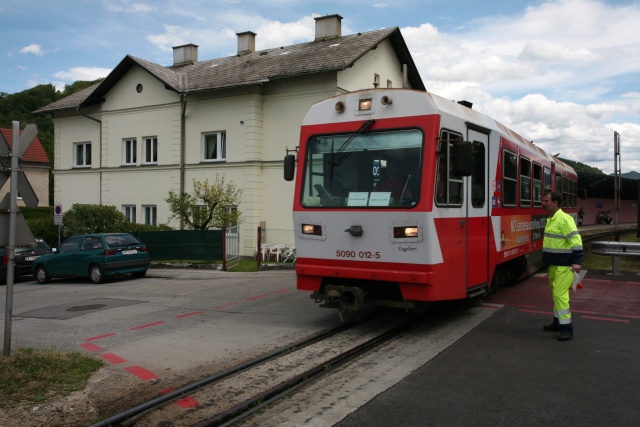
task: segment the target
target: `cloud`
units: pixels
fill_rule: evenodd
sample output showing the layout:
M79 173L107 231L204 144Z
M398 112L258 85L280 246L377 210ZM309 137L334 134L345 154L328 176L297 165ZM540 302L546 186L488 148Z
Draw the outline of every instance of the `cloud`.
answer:
M126 12L137 13L148 13L157 9L153 6L142 3L137 3L131 2L127 0L123 0L119 2L109 2L105 4L106 10L111 12L118 13Z
M467 100L474 103L473 108L496 119L549 152L561 152L562 157L590 164L608 172L613 170L612 138L614 129L631 148L623 164L624 170L640 170L640 125L631 123L640 116L640 93L631 85L640 71L640 33L636 30L640 18L640 4L612 5L596 0L552 0L531 6L519 14L508 16L491 16L465 23L453 31L444 33L431 24L402 28L402 33L428 90L451 100Z
M542 60L545 61L583 61L587 62L597 60L601 57L587 49L583 48L573 50L552 42L548 42L536 40L526 43L519 57L519 60L530 61Z
M32 44L21 48L20 51L22 53L30 53L35 55L39 57L42 57L45 53L45 52L39 44Z
M248 31L252 31L257 34L256 39L256 49L260 50L314 40L315 23L312 15L306 16L292 22L283 22L265 19L259 16L249 16L243 13L229 11L220 15L213 27L191 29L180 26L170 25L165 25L162 33L149 35L145 38L160 50L165 51L171 51L173 47L188 43L193 43L199 45L201 54L198 55L206 59L208 52L218 51L216 57L220 56L220 52L226 51L228 55L236 54L238 28L246 27Z
M105 77L113 70L108 68L88 67L73 67L66 71L60 71L54 74L53 76L64 81L69 82L74 82L78 80L87 81L92 81L101 78Z

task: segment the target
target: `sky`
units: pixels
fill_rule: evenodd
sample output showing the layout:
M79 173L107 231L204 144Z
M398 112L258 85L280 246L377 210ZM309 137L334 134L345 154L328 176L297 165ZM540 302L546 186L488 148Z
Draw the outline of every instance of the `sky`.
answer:
M599 168L606 173L614 173L614 132L620 137L620 168L622 172L640 171L640 0L342 0L338 1L240 0L2 0L0 9L0 92L17 93L37 85L50 83L61 89L77 80L93 80L107 75L128 54L167 66L172 64L172 47L190 43L197 44L199 61L235 55L237 50L237 33L247 31L256 33L256 50L312 41L315 33L315 16L341 14L343 35L394 27L399 27L428 91L446 98L473 101L473 108L496 119L550 153Z

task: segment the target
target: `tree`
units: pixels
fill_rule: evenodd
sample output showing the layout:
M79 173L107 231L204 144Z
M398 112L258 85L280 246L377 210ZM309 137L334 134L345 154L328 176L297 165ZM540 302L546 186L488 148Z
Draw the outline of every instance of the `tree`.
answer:
M63 236L68 236L91 233L98 233L121 232L128 228L128 224L123 213L118 210L115 206L103 205L85 205L75 204L65 213L63 221L62 232Z
M180 195L170 190L169 197L164 200L169 204L171 214L170 219L179 218L188 229L201 230L234 226L241 223L242 212L237 209L242 197L242 191L233 182L225 183L224 175L216 174L215 181L210 185L208 179L203 182L193 179L193 185L194 189L193 194L184 193Z

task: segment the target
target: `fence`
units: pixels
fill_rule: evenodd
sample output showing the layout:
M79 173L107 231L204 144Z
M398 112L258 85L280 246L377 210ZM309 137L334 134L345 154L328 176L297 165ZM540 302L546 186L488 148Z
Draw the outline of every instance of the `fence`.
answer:
M258 242L255 255L259 271L261 262L295 263L296 259L294 232L293 230L275 229L264 227L258 227Z
M240 240L239 227L236 226L223 229L225 232L225 242L223 250L224 255L223 262L223 270L227 271L226 270L235 266L239 264L240 258Z
M143 232L138 233L138 237L145 243L152 261L160 261L173 260L177 261L190 260L199 260L208 261L223 260L223 230L175 230L173 231L165 231Z

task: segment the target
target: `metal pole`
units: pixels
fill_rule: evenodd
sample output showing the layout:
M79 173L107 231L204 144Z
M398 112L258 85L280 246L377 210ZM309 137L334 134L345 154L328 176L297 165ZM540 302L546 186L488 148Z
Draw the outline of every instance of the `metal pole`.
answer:
M620 233L618 225L618 215L620 199L621 189L621 172L620 149L620 136L618 132L614 131L614 213L615 235L615 241L618 242L620 241Z
M9 226L9 243L6 249L8 261L7 264L6 289L6 301L5 320L4 337L3 356L10 356L11 350L11 344L12 312L15 256L16 226L17 198L17 186L19 162L19 121L13 121L13 136L10 179L10 193Z

